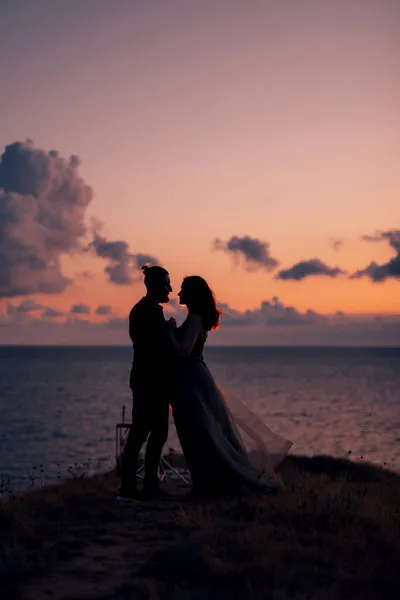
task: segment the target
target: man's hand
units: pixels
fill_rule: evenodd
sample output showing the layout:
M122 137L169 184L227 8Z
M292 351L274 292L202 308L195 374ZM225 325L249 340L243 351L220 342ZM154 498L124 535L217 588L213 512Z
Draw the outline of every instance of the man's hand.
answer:
M172 327L176 328L177 327L177 323L175 319L176 318L171 317L168 321L172 326Z

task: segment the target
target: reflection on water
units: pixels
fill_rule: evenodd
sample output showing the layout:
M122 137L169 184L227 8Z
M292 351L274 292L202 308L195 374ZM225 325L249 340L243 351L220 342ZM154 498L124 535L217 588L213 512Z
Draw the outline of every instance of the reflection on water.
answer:
M230 388L273 429L294 441L293 452L309 454L324 453L345 457L350 450L355 459L364 459L400 471L400 350L392 349L238 348L207 348L205 358L218 383L223 387ZM115 449L115 424L120 418L122 405L126 405L129 418L131 402L128 380L131 357L131 348L0 348L0 479L12 481L14 486L28 488L32 478L45 481L83 470L87 473L104 469L113 464ZM178 448L175 432L172 425L168 445Z

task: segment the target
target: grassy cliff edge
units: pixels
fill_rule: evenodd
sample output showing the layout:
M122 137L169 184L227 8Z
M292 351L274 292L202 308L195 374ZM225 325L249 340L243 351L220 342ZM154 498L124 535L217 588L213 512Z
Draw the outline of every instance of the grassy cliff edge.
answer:
M288 456L280 468L286 487L276 495L260 497L250 495L197 504L180 501L184 490L171 481L166 484L173 497L167 501L124 505L115 502L116 479L114 472L72 480L61 485L48 487L0 502L0 583L6 598L37 599L43 598L72 599L166 599L261 598L279 600L289 599L397 599L400 588L400 475L373 466L327 457Z

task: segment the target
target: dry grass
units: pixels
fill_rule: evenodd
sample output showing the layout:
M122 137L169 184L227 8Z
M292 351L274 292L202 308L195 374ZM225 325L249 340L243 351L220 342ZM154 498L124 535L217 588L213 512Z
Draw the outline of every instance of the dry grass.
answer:
M242 597L246 590L251 590L253 598L274 597L272 591L280 590L290 597L302 594L308 597L324 592L335 598L397 598L400 588L400 477L363 465L325 459L287 460L285 471L289 484L282 493L265 499L250 497L201 506L190 512L183 510L180 516L183 526L194 533L200 531L206 533L201 545L206 569L211 578L225 586L232 596Z
M381 469L326 457L289 457L281 467L286 486L279 494L263 497L249 495L199 504L182 503L180 499L181 489L171 488L176 498L162 504L146 503L132 507L122 507L113 501L116 479L111 473L84 480L72 480L63 485L24 495L0 504L0 583L7 592L6 597L33 598L48 597L70 599L96 598L100 600L124 598L163 600L171 597L179 600L224 598L285 600L291 598L320 600L364 599L397 599L400 585L400 477Z
M53 486L0 501L0 528L1 532L0 551L0 583L12 594L18 584L29 577L47 569L49 565L60 559L68 558L85 546L92 533L92 529L98 519L102 517L102 512L105 508L104 501L115 488L114 477L110 474L89 479L73 479L59 486Z

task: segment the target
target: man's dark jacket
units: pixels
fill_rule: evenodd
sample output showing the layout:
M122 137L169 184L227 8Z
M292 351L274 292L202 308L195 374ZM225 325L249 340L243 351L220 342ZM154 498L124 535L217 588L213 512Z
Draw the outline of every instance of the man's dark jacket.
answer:
M170 377L171 360L170 349L167 343L165 320L162 307L157 303L144 296L131 310L129 317L129 334L132 341L134 354L130 378L130 386L132 390L143 384L147 390L157 393L167 387Z

